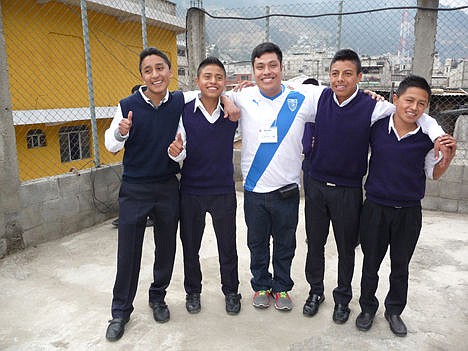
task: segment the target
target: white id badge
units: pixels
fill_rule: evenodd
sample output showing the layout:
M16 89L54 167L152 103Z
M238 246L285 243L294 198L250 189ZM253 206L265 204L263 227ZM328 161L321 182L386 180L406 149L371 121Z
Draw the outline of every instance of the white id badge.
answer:
M277 134L277 127L271 127L267 128L264 128L259 130L259 135L258 133L260 143L276 143L278 139Z

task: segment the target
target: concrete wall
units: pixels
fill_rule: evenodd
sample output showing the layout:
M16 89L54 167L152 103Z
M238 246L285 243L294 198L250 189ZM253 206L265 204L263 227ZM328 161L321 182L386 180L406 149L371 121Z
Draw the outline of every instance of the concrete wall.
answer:
M22 229L22 237L25 247L29 247L73 233L102 222L118 215L118 193L122 168L120 164L111 166L105 166L98 169L87 170L23 183L19 186L19 196L20 208L17 214L19 225ZM422 203L424 209L463 213L468 213L468 116L459 116L454 134L458 141L457 155L447 172L439 181L428 180L426 195ZM241 190L240 150L234 150L235 177L237 189ZM7 252L5 247L0 257L4 256Z
M468 213L468 115L458 117L455 127L454 136L457 140L457 154L446 172L438 181L428 180L426 184L426 195L422 202L423 209L448 211L449 212Z
M117 215L118 209L118 192L120 184L121 164L112 166L105 166L98 169L88 170L22 183L19 190L19 194L21 206L20 213L20 220L23 230L23 240L26 247L62 237L102 222Z

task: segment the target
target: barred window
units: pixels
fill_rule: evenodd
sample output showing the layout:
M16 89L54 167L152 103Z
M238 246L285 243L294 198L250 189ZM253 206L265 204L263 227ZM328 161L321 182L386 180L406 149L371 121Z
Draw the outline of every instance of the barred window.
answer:
M35 148L43 147L47 146L45 133L40 129L32 129L27 132L26 138L27 144L28 149Z
M186 74L185 68L180 68L179 66L178 71L178 75L181 76L185 76Z
M81 125L77 126L73 126L61 127L59 131L59 142L60 146L61 162L69 162L75 160L85 159L90 157L90 141L88 127L85 125Z

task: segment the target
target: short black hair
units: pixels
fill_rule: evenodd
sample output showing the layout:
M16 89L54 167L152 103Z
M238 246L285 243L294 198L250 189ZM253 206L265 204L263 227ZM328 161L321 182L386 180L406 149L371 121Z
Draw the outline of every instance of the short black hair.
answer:
M138 85L133 86L131 90L131 92L132 94L139 90L139 89L141 86L141 84L136 84Z
M276 44L269 42L265 42L256 46L253 50L251 56L251 62L252 66L253 66L255 58L259 58L261 56L266 53L275 53L277 56L280 63L281 65L283 56L281 49Z
M357 69L358 74L362 72L362 68L361 61L357 53L350 49L342 49L338 51L337 51L331 61L330 66L331 67L335 62L340 61L349 61L353 62Z
M223 70L225 76L226 76L226 72L225 68L223 64L218 58L211 56L210 56L206 58L199 64L197 71L197 76L198 78L200 74L202 69L207 66L210 65L215 65L219 67Z
M309 78L305 79L302 83L303 84L309 84L319 86L319 83L317 79L313 78Z
M161 57L166 63L168 65L169 69L171 68L171 64L169 59L166 54L154 47L149 47L144 49L140 52L139 59L140 57L139 64L139 69L141 73L141 66L142 62L147 56L154 55Z
M426 91L428 95L429 100L431 96L431 89L426 79L420 76L414 75L410 75L406 77L400 82L400 83L396 91L396 94L398 97L405 93L408 88L414 87L422 89Z

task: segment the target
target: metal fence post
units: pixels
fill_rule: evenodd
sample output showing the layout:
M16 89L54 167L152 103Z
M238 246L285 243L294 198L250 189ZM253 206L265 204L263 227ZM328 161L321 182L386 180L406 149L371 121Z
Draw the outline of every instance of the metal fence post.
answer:
M100 160L98 138L98 130L97 126L95 109L94 92L92 75L91 56L90 52L89 33L87 15L86 0L81 0L81 13L84 45L86 66L88 87L89 102L93 142L94 159L95 167L100 167Z
M145 0L140 0L141 8L141 15L142 33L143 49L146 49L148 46L147 34L146 23L146 7Z
M423 77L431 84L433 65L435 50L435 42L437 30L437 21L438 13L437 11L418 9L415 18L415 24L414 33L415 37L414 46L414 54L412 64L412 73ZM418 7L431 8L437 9L439 5L439 0L418 0Z
M206 57L205 30L205 14L196 7L192 7L187 10L187 19L186 23L187 29L187 51L189 74L189 85L191 89L196 89L196 72L199 64Z
M338 4L338 13L339 13L337 21L337 25L336 44L336 49L337 51L340 50L341 46L342 25L342 20L343 4L343 0L340 0Z
M265 42L269 42L270 40L270 17L268 17L270 14L270 6L266 6L265 8L266 12L266 19L265 36Z
M19 188L20 185L15 133L13 121L7 60L3 27L3 18L0 2L0 187L1 191L0 196L0 259L8 253L16 251L24 248L23 236L23 231L19 222L19 214L21 207L20 203Z

